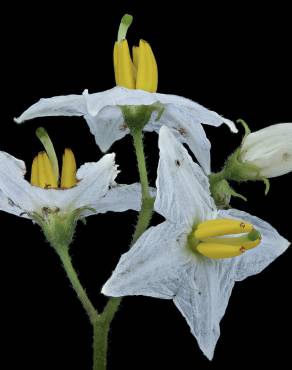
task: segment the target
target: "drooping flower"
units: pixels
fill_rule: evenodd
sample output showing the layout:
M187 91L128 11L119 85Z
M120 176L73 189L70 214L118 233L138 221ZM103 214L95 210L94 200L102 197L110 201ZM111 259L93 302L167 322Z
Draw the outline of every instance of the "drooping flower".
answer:
M270 224L256 217L235 209L225 210L217 210L210 195L208 179L199 166L194 163L184 147L177 140L168 128L162 126L159 137L160 156L157 183L157 196L154 207L166 220L157 226L149 228L127 253L123 255L111 277L101 291L106 295L113 296L142 295L172 300L185 318L202 351L211 360L220 333L219 323L225 312L234 283L261 271L286 250L289 244Z
M280 176L292 171L292 123L282 123L278 124L272 125L251 133L244 138L239 154L239 159L243 164L245 163L254 165L258 170L257 176L269 178Z
M117 86L104 92L89 94L86 89L82 95L59 96L41 100L29 108L19 117L14 120L18 123L38 117L49 116L83 116L88 124L91 132L94 136L97 144L103 152L107 151L114 142L129 134L131 129L136 126L141 129L158 132L162 125L168 126L180 141L187 144L193 152L206 173L210 173L210 143L201 124L205 124L217 127L224 123L228 125L232 132L238 132L233 122L204 107L197 103L185 98L173 95L156 93L158 80L157 65L151 47L147 42L140 40L139 47L134 47L132 60L126 38L126 32L132 20L131 16L125 15L122 20L114 50L114 63L115 77Z
M118 173L117 166L114 160L115 154L104 155L98 162L87 163L83 165L76 171L76 165L73 153L70 149L66 149L63 158L62 172L60 177L57 158L51 142L44 129L40 128L37 133L47 150L39 153L32 162L31 178L30 183L24 178L26 167L23 161L19 160L5 152L0 151L0 210L22 217L31 219L41 226L48 240L52 244L59 242L70 244L78 220L93 214L111 211L121 212L130 209L139 210L141 201L140 185L136 184L128 185L119 185L114 181Z

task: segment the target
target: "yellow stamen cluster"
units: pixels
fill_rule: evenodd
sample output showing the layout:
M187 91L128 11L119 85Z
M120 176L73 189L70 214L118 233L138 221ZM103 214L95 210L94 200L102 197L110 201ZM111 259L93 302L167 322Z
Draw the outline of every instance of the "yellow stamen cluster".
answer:
M254 228L252 224L239 220L227 219L217 219L213 220L209 220L199 224L191 236L197 241L195 244L195 249L203 255L210 258L231 258L240 255L249 249L256 247L260 243L261 239L260 233ZM244 234L237 237L227 236L235 234Z
M59 178L54 173L52 164L46 152L44 151L38 154L34 159L32 164L31 175L31 184L45 189L49 189L53 188L57 189L59 184ZM65 189L75 186L77 182L76 177L76 164L74 155L71 149L66 148L63 157L62 169L61 178L60 188Z
M132 58L131 56L127 40L125 38L126 31L131 22L126 27L122 35L122 39L118 39L114 46L114 68L116 84L131 89L141 89L150 92L156 92L158 83L158 71L156 61L150 45L145 40L140 40L139 47L134 46L132 50ZM121 24L123 27L123 21L125 17L123 17Z

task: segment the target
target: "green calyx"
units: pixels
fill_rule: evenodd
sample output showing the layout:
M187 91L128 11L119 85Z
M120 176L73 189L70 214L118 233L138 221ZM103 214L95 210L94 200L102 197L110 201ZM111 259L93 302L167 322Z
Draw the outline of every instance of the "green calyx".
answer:
M219 174L212 174L209 176L210 186L210 191L213 198L218 208L223 209L229 208L230 206L231 196L235 197L240 198L245 201L247 200L245 197L235 191L224 177L222 177L222 173L217 173Z
M48 242L50 243L53 248L57 249L67 247L71 244L73 239L77 222L80 218L81 214L84 210L84 208L77 209L71 212L65 213L60 212L60 209L56 207L54 208L43 207L40 212L34 212L31 216L36 223L40 225Z
M260 175L260 171L256 165L246 162L241 161L240 154L242 153L239 147L234 153L229 156L226 162L223 170L225 179L239 182L251 180L255 181L257 180L261 180L262 176Z
M268 193L270 186L269 180L261 176L258 167L251 163L241 161L240 157L241 151L240 146L234 153L229 156L225 164L223 170L217 173L213 173L209 175L210 187L210 191L213 198L218 208L229 208L231 197L235 197L240 198L245 201L247 200L245 197L238 193L230 186L229 181L241 182L248 181L263 181L265 185L265 196Z
M227 160L224 167L222 171L226 180L239 182L250 181L260 181L264 182L265 186L265 194L266 196L270 188L270 184L268 179L264 177L260 174L260 170L257 166L252 163L248 162L243 162L240 157L241 153L241 147L239 147Z
M159 120L164 110L164 106L161 103L157 102L150 105L127 105L119 106L121 110L126 124L129 128L132 134L143 129L148 122L149 122L153 112L157 113L156 121Z

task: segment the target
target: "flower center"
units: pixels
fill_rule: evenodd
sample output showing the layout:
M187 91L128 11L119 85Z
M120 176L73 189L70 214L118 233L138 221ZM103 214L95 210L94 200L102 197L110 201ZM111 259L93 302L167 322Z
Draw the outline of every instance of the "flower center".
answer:
M45 129L43 128L37 128L36 134L44 146L46 151L40 152L33 160L31 171L31 179L30 181L32 185L46 189L57 188L65 189L73 187L77 184L76 173L76 163L74 155L71 149L66 148L63 155L61 178L61 181L59 178L59 169L56 154L52 143Z
M260 244L261 238L260 233L256 230L252 224L240 220L228 219L217 219L213 220L210 220L200 223L190 236L190 244L192 249L207 257L216 259L221 258L231 258L240 255L246 251L255 247ZM234 238L233 234L242 234Z
M145 40L140 40L138 47L134 46L132 50L132 57L131 57L127 40L126 39L126 34L128 29L132 22L133 17L127 14L122 17L118 33L118 39L115 43L113 57L114 55L114 68L116 84L131 89L141 89L150 92L156 92L158 83L158 73L156 61L150 45Z

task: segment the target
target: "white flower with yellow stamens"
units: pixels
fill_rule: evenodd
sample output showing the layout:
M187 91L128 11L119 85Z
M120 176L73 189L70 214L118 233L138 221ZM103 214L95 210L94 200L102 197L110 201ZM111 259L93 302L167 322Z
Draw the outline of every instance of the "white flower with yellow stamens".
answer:
M217 210L210 195L208 179L199 166L194 163L184 147L177 140L168 128L162 126L159 136L160 157L157 182L157 197L153 208L167 220L160 224L147 230L127 253L123 255L111 277L103 287L102 292L110 296L143 295L172 300L185 318L201 349L208 358L212 359L216 343L220 334L219 323L225 312L231 292L235 282L260 272L276 258L285 251L289 244L273 227L264 221L247 213L235 209L225 210Z
M139 47L133 48L133 61L131 56L126 38L126 32L132 21L132 16L126 15L122 20L118 35L118 39L114 47L114 68L117 87L100 93L90 94L86 89L82 95L59 96L41 100L29 108L19 117L14 120L18 123L38 117L49 116L84 116L95 139L97 144L103 152L107 151L115 141L119 140L129 133L132 125L137 125L145 131L154 131L158 132L161 126L165 125L171 128L180 141L187 144L193 152L206 173L210 173L210 143L201 124L205 124L217 127L224 123L228 125L232 132L238 132L233 122L225 118L193 101L179 96L156 93L158 81L157 65L151 47L146 41L140 40Z
M24 162L0 150L0 210L33 220L41 226L49 242L53 245L56 241L70 244L77 220L90 215L112 211L120 212L130 209L140 210L141 201L140 184L126 185L116 184L114 180L119 172L114 160L115 154L104 155L98 162L86 163L76 171L76 165L73 153L69 148L64 151L61 177L59 182L59 171L57 158L51 142L45 130L41 128L36 132L47 150L40 153L33 159L30 184L24 177L26 170Z

